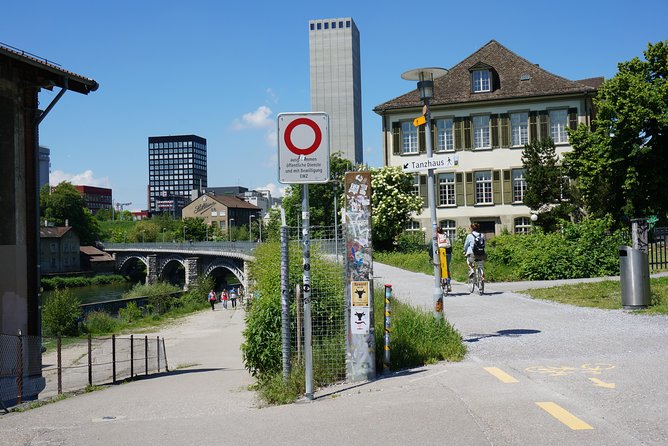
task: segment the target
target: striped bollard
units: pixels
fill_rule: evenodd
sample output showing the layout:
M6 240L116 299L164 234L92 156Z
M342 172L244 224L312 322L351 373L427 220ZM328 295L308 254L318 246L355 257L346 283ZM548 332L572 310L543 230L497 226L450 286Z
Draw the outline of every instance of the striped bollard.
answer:
M391 310L392 284L385 284L385 312L384 335L384 346L383 369L383 373L386 374L390 372L390 322Z

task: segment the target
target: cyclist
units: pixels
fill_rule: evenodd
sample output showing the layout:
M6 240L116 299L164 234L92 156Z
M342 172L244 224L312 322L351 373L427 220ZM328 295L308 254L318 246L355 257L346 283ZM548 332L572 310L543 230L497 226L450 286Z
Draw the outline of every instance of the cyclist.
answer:
M484 247L485 242L484 235L479 232L479 224L474 222L470 226L471 231L466 237L464 245L464 254L466 255L469 277L475 276L475 261L484 261L487 257ZM482 240L482 251L481 249L479 240Z
M444 282L447 292L451 292L451 282L450 265L452 253L452 248L451 243L446 233L441 227L437 227L437 241L439 250L439 254L441 270L441 277Z

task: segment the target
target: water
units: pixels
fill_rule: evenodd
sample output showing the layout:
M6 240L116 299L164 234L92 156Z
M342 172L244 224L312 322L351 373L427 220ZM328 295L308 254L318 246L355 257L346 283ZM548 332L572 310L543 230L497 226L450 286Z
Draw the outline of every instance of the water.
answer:
M96 302L102 302L112 300L121 299L123 294L132 288L134 284L127 282L119 283L104 285L98 285L68 288L71 293L77 297L82 304ZM45 302L53 293L53 291L45 291L43 294L43 301Z

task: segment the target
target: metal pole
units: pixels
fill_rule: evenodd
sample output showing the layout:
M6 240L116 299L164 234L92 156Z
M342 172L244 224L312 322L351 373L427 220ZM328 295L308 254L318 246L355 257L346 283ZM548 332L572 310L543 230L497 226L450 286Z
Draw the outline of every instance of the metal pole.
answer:
M284 223L280 229L281 282L281 290L282 344L282 357L283 379L286 383L290 373L290 325L289 302L289 229Z
M338 214L337 207L338 183L335 183L334 194L334 215L335 237L335 249L336 263L338 264L339 260L338 255Z
M156 337L157 345L157 364L158 374L160 371L160 340L159 336Z
M22 402L23 380L23 372L24 374L23 365L23 342L21 332L19 329L19 334L17 337L17 355L16 359L17 363L16 372L17 398L17 404L20 404Z
M92 338L90 333L88 336L88 382L89 386L92 386Z
M130 335L130 364L130 378L133 378L134 374L134 350L133 335Z
M148 359L149 354L148 343L148 337L146 334L144 339L145 343L144 342L145 346L145 375L148 375L149 360Z
M428 202L430 210L432 229L432 242L431 246L434 262L434 279L433 302L433 314L436 319L443 319L443 298L441 284L440 260L439 256L436 230L437 226L437 219L435 201L435 192L434 169L428 169ZM427 157L431 158L433 153L431 131L431 117L430 113L429 98L424 98L425 108L425 117L426 121L425 126Z
M311 298L310 275L310 247L309 224L310 219L309 210L309 189L308 184L303 184L302 211L303 241L303 290L304 312L304 340L305 362L305 395L307 399L313 400L313 371L312 348L312 341L311 306L310 302Z
M58 395L62 394L62 340L60 335L57 338L57 389Z
M163 336L162 340L162 344L163 356L165 364L165 371L168 372L169 372L168 363L166 354L165 341Z
M116 339L115 335L112 335L112 381L115 385L116 381Z
M393 285L387 284L385 286L385 303L384 346L383 369L383 373L386 374L390 372L390 330L391 308L392 286Z

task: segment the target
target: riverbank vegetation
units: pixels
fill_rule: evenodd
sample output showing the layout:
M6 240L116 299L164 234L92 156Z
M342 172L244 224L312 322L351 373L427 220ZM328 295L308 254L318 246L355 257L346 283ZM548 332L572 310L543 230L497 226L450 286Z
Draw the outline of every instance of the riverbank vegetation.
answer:
M255 254L256 260L250 267L251 280L254 280L256 296L247 311L242 350L245 367L257 378L254 388L267 404L283 404L292 402L305 392L304 364L293 355L290 377L283 381L282 369L280 260L278 243L265 243L257 248ZM324 276L336 277L340 284L343 273L341 266L327 260L314 249L311 253L311 294L316 297L312 300L312 320L319 321L323 326L313 325L313 382L315 387L330 385L345 376L345 339L346 327L343 322L344 302L343 287L324 280ZM392 341L391 370L399 370L444 360L457 361L462 359L466 350L459 334L448 322L436 321L431 313L394 301L392 309ZM374 294L376 357L377 374L382 372L384 327L384 290L378 288ZM290 263L290 283L300 283L302 273L301 250L292 249ZM291 298L291 333L296 333L296 305ZM337 305L323 305L322 301L336 299ZM316 334L324 328L330 331L324 336Z
M41 281L41 285L44 291L48 291L58 289L80 287L88 286L105 285L117 283L123 283L128 281L127 277L120 275L97 275L93 276L68 276L42 277Z

